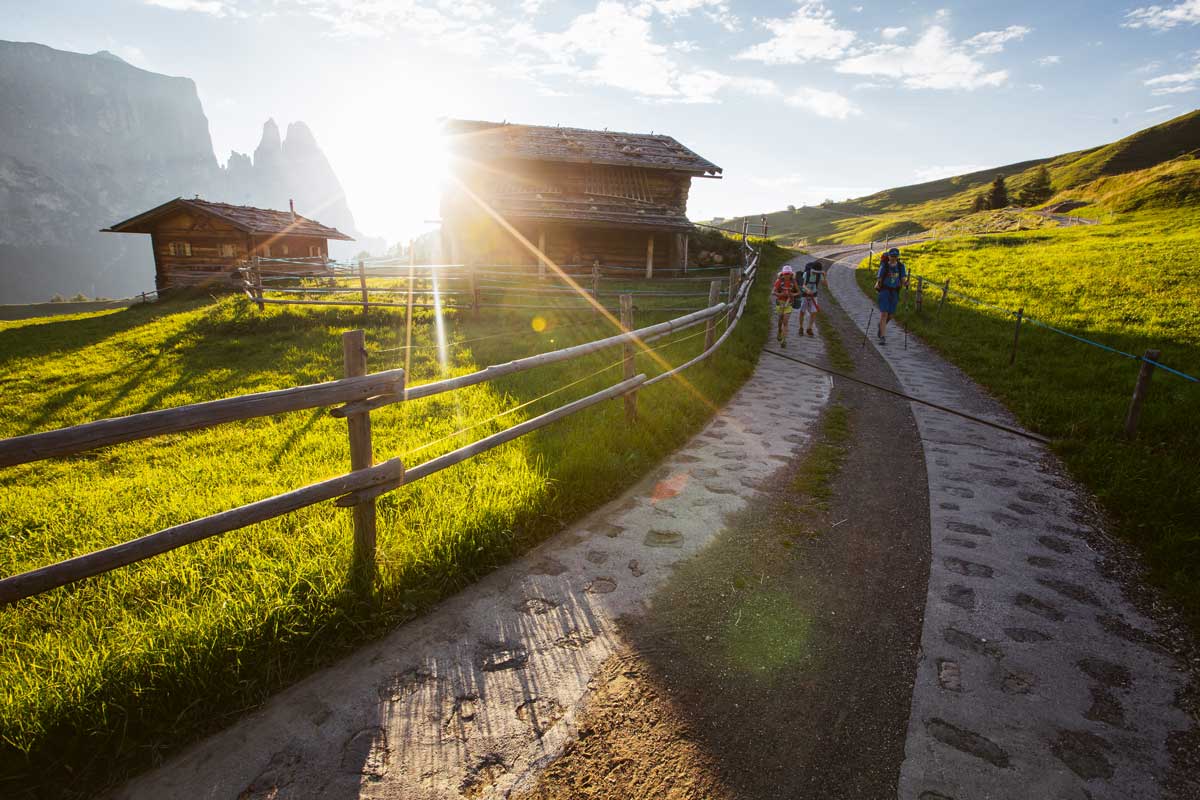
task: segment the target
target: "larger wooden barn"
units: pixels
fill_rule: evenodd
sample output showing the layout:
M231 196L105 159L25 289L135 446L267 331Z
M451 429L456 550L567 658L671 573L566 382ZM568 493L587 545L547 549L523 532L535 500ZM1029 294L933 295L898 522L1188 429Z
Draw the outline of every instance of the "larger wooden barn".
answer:
M533 248L559 266L645 267L646 272L683 269L687 253L687 232L693 229L685 213L692 178L720 178L722 170L669 136L460 120L450 120L445 125L451 157L452 178L442 198L443 254L454 263L536 265L540 261Z
M286 212L193 199L177 198L103 230L109 232L150 234L155 261L156 289L161 292L172 288L230 281L233 272L255 256L288 261L265 265L262 271L323 272L328 258L328 239L352 241L351 237L291 211Z

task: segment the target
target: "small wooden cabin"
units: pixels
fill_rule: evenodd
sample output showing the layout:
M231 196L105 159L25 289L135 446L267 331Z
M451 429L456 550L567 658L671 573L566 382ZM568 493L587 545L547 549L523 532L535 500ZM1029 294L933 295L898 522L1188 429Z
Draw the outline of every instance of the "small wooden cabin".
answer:
M354 241L350 236L290 211L286 212L193 199L177 198L103 230L109 232L150 234L155 261L156 289L160 292L173 288L232 281L234 271L256 256L266 259L284 259L288 261L262 264L262 272L324 272L328 258L328 239Z
M650 275L655 271L682 269L687 256L686 234L693 228L685 213L692 178L721 178L721 169L668 136L450 119L445 125L451 157L452 178L442 198L443 246L444 256L455 263L538 265L533 246L558 266L638 267Z

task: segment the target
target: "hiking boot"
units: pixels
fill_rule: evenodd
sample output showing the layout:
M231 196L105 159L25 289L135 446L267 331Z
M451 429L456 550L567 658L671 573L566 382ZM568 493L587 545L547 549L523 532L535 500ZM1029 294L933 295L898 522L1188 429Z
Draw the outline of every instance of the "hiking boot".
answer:
M786 340L780 339L780 344L782 348L786 349L787 345Z
M886 345L886 338L882 336L881 335L878 339L878 343L881 347Z
M814 332L811 328L806 331L807 336L814 336Z

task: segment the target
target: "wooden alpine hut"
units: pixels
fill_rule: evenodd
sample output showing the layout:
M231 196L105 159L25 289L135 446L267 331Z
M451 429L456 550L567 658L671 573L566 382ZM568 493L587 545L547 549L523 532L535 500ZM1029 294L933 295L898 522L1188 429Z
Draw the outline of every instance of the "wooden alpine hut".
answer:
M288 212L193 199L177 198L103 230L107 232L150 234L155 262L156 289L160 292L173 288L233 281L234 272L256 256L277 261L262 265L262 272L324 273L328 259L328 239L353 241L352 237L295 213L294 206Z
M451 262L462 263L536 266L540 261L533 248L559 267L600 265L604 268L645 268L645 274L682 269L687 257L687 233L693 229L685 213L692 178L720 178L722 169L668 136L450 119L444 124L451 158L451 178L441 200L443 252Z

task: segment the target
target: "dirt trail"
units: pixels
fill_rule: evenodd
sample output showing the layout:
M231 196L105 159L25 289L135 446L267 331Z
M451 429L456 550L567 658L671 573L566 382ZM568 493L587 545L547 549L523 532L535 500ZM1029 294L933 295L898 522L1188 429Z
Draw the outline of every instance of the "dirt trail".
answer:
M914 420L906 405L885 401L854 384L840 382L819 426L798 419L784 430L815 428L814 444L773 479L747 509L732 517L726 531L690 561L655 595L649 613L621 621L625 648L598 675L576 739L519 800L669 798L685 799L884 798L894 795L904 751L928 570L928 514L924 462ZM887 365L872 351L860 351L856 376L895 385ZM827 308L820 325L834 325L852 351L859 351L852 323L835 308ZM813 340L793 335L786 353L825 362ZM764 353L764 368L788 372L797 366Z

